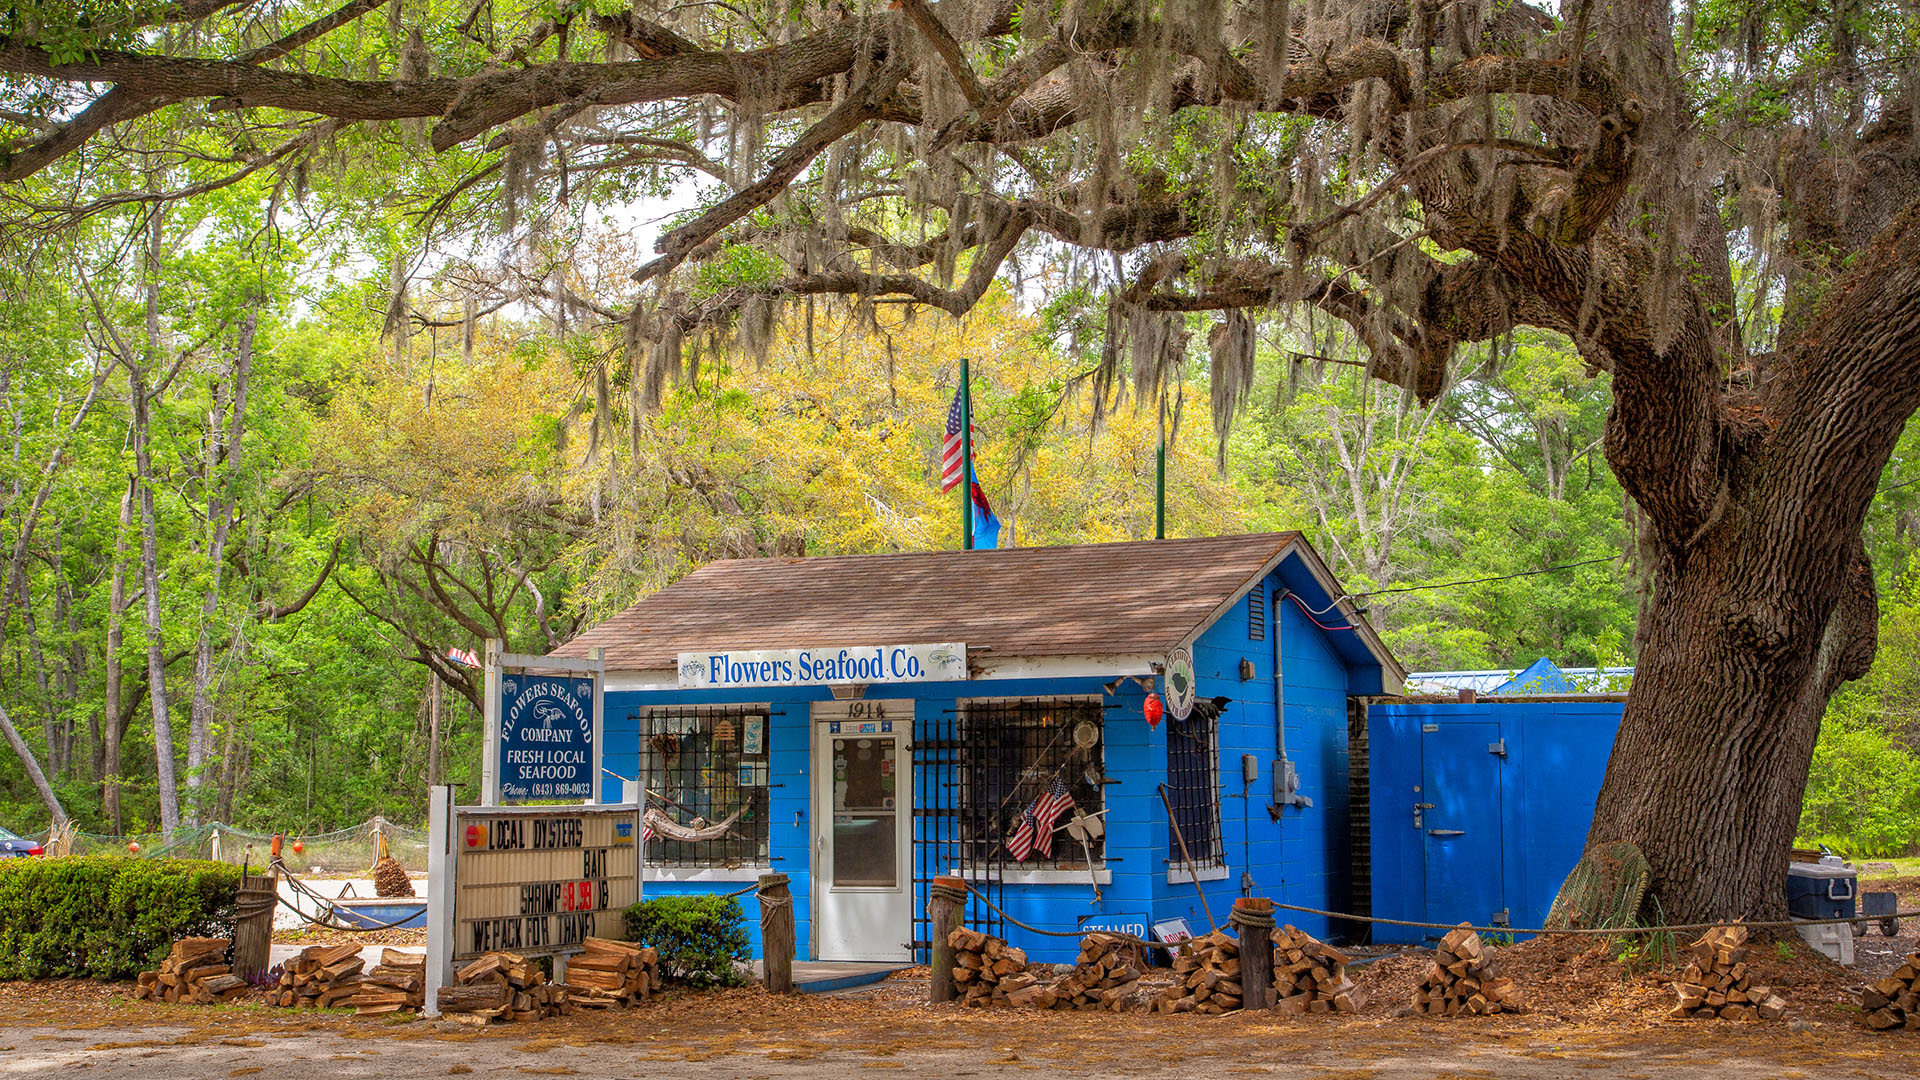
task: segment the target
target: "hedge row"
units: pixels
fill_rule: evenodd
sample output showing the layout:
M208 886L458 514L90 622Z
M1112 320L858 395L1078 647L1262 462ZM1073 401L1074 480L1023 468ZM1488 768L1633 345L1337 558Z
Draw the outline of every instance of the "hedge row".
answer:
M157 965L176 938L190 936L231 936L242 868L224 863L198 860L145 860L114 856L0 859L0 979L83 977L105 980L130 978Z

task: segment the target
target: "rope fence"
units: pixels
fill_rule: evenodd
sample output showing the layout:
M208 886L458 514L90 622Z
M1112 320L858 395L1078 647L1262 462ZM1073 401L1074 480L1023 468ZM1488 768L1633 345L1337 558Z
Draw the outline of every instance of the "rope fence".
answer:
M1274 909L1355 922L1428 929L1451 930L1464 927L1478 933L1505 935L1618 937L1706 931L1735 922L1749 929L1778 929L1824 925L1878 923L1890 918L1920 918L1920 910L1899 911L1892 914L1805 920L1796 919L1759 922L1724 920L1716 922L1606 928L1568 928L1556 929L1433 923L1364 916L1275 902ZM1008 923L1028 932L1045 937L1080 938L1089 932L1083 930L1063 931L1049 930L1023 922L996 904L983 892L967 883L966 890ZM1152 948L1165 948L1172 943L1145 940L1123 932L1101 929L1099 933L1136 945Z

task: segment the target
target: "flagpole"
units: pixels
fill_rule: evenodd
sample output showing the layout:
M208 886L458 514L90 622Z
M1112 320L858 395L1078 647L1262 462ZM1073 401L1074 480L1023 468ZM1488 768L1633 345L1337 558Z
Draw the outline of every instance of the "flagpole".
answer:
M1158 429L1159 437L1156 462L1155 515L1155 539L1165 539L1165 484L1166 442L1165 417L1166 409L1165 391L1163 386L1160 397L1158 415Z
M962 551L973 550L972 501L971 488L973 480L973 469L971 455L971 416L969 359L963 356L960 362L961 423L963 476L961 485Z

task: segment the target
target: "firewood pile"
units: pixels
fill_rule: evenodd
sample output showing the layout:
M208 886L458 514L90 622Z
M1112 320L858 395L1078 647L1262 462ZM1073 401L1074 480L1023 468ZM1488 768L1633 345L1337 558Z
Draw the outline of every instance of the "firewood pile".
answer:
M138 973L135 991L135 999L206 1004L229 1001L246 994L250 986L245 979L232 973L226 959L232 940L212 938L187 938L175 942L168 956L155 971Z
M1222 931L1216 931L1181 944L1171 962L1176 984L1155 1003L1155 1009L1162 1013L1194 1012L1204 1014L1217 1014L1239 1009L1243 999L1238 939Z
M948 943L954 950L953 980L963 993L963 1004L972 1007L983 1007L998 1003L1008 1003L1011 990L1029 988L1038 981L1027 971L1028 963L1025 951L1009 946L1000 939L963 927L957 927L949 934Z
M1285 1013L1357 1012L1365 1003L1365 993L1347 977L1348 956L1288 924L1273 938L1272 993L1273 1009Z
M1787 1003L1767 986L1754 986L1746 961L1748 930L1743 925L1715 927L1689 946L1692 958L1681 979L1673 983L1679 1002L1669 1016L1673 1019L1718 1017L1731 1020L1757 1021L1777 1019L1783 1014Z
M1002 980L1010 1004L1045 1009L1120 1012L1150 1004L1137 985L1143 973L1131 942L1121 936L1095 931L1084 936L1074 968L1045 981L1033 973L1010 976Z
M566 975L573 1005L590 1008L604 1008L647 1000L661 985L657 949L626 942L588 937L582 951L569 957L566 964Z
M281 1007L305 1007L326 1008L344 1005L361 991L365 966L360 946L347 944L335 946L310 946L282 966L279 982L269 990L268 1003ZM388 950L390 956L402 955Z
M572 1012L568 985L548 982L543 972L530 960L517 954L505 952L488 952L458 970L456 985L440 987L437 997L438 1008L447 1019L482 1027L493 1020L531 1021Z
M1519 1011L1512 980L1495 976L1489 951L1475 931L1463 924L1443 936L1436 951L1435 963L1415 990L1412 1004L1415 1012L1433 1015L1488 1015Z
M609 1008L646 1000L661 985L657 951L628 943L588 937L581 952L567 958L567 982L551 982L533 962L514 953L490 952L461 968L456 975L457 984L439 989L437 1006L448 1019L479 1026L494 1020L531 1021L570 1013L577 1008Z
M1862 989L1861 1001L1868 1025L1877 1030L1887 1030L1902 1026L1909 1030L1920 1030L1920 950L1905 958L1904 963L1889 976Z

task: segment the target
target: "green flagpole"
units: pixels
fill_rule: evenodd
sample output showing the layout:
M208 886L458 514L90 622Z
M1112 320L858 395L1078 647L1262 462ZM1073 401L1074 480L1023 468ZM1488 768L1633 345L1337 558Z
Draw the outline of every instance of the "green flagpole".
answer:
M1156 539L1165 539L1165 480L1166 446L1163 438L1157 450L1156 477Z
M962 551L971 551L974 541L972 522L971 486L972 478L971 449L971 416L969 359L961 358L960 376L961 414L963 459L963 473L961 486Z
M1165 539L1165 471L1166 461L1165 394L1163 389L1159 402L1158 419L1159 437L1156 462L1155 516L1156 527L1155 539Z

